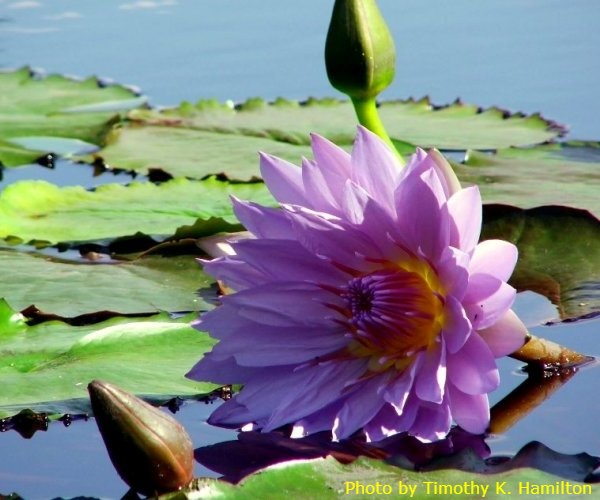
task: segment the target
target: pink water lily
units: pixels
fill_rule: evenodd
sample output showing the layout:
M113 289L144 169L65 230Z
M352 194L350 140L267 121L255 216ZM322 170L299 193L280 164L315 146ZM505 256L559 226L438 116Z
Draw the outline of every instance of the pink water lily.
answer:
M318 135L312 135L313 160L303 160L302 168L262 153L261 175L280 205L278 209L233 199L236 214L253 237L232 242L230 254L205 263L204 269L236 292L223 297L221 305L200 317L194 326L219 340L215 348L193 367L187 377L224 384L244 384L243 390L211 414L210 424L235 427L251 423L265 432L292 423L294 437L330 429L335 439L346 438L361 429L372 442L405 431L427 442L445 437L453 421L471 433L483 433L489 422L488 393L499 387L499 373L494 359L517 350L524 343L526 328L511 310L516 291L506 283L516 263L517 249L507 241L491 240L478 243L481 226L481 201L478 187L462 188L447 161L437 152L417 151L402 169L397 158L379 138L360 126L351 155Z

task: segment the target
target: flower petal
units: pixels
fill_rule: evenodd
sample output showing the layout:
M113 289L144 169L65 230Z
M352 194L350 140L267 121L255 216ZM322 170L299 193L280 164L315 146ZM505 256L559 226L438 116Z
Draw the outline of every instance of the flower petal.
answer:
M357 379L364 373L366 366L362 360L347 362L330 362L297 369L287 380L287 393L280 398L275 405L267 405L273 409L264 428L265 431L270 431L290 422L294 422L307 416L339 399L348 382ZM253 404L260 404L260 401L253 401Z
M442 180L442 184L448 198L454 194L461 190L461 185L455 173L450 164L442 154L436 149L432 149L428 151L428 157L434 162L436 171Z
M222 303L227 304L236 309L238 315L242 317L265 325L280 326L321 325L327 328L328 319L332 314L332 309L328 306L338 300L337 296L314 284L297 282L274 282L248 289L222 297Z
M238 259L242 260L258 272L262 273L266 281L288 281L311 282L322 284L334 285L341 284L347 279L347 275L333 266L327 261L320 259L293 240L256 239L239 242L235 247Z
M424 442L433 442L444 438L448 433L450 429L452 421L451 412L448 404L446 401L440 404L421 404L413 424L409 430L409 433Z
M316 162L304 159L302 165L302 179L304 184L306 200L310 203L310 208L317 211L326 212L335 215L340 215L339 202L340 187L343 187L345 179L336 179L333 183L334 185L330 186L321 169ZM334 188L335 192L331 190Z
M235 255L235 251L233 248L232 244L245 239L253 238L253 235L248 231L240 231L238 232L225 234L221 233L214 235L203 237L196 240L196 245L205 252L205 253L214 258L219 257Z
M318 432L332 429L334 425L336 417L339 412L344 401L343 399L339 399L305 417L302 418L294 423L291 435L292 438L297 438Z
M341 199L343 211L343 215L345 219L354 224L361 224L365 219L365 208L371 200L367 192L361 187L355 183L349 180L347 180L344 186Z
M433 262L438 261L443 251L448 246L449 238L449 222L446 203L442 205L443 199L442 188L435 174L430 170L417 177L408 177L404 183L399 185L395 192L395 203L398 216L398 231L404 235L403 240L409 244L416 254L419 251Z
M422 361L420 357L418 357L409 368L402 373L394 380L389 383L383 393L383 397L396 411L398 415L402 414L404 410L406 402L410 396L416 374L421 366Z
M260 167L261 175L275 199L281 203L285 203L302 205L306 205L306 200L304 188L302 181L301 169L289 162L264 153L260 153Z
M468 316L473 325L477 329L482 329L491 326L501 318L512 305L514 301L516 293L515 289L506 283L490 275L484 274L475 274L470 276L468 289L463 302Z
M447 247L442 254L439 261L435 265L438 276L446 294L455 297L458 301L462 299L467 288L469 275L468 271L469 261L469 255L461 250L451 247Z
M470 253L474 250L479 240L482 221L482 203L480 193L477 186L473 186L456 192L448 201L448 209L452 223L450 230L450 245L459 248L465 252Z
M478 333L487 344L493 354L496 358L513 353L523 346L527 333L527 329L523 323L512 310L508 310L500 319L491 326L484 329L478 330Z
M453 354L463 347L472 332L472 327L471 323L467 317L462 304L452 296L447 296L444 307L444 316L445 320L442 333L444 341L449 353Z
M240 367L233 357L223 359L222 357L209 352L185 374L186 377L194 380L222 384L242 383L250 377L255 372L256 368Z
M264 207L253 202L241 201L232 196L232 203L235 215L245 228L257 237L262 238L293 239L293 234L291 228L291 223L286 211L278 208Z
M364 256L381 259L382 255L377 246L367 235L358 228L340 220L326 220L321 214L297 207L290 207L290 210L295 209L291 219L297 240L310 252L334 262L339 263L356 270L364 270L372 267L364 261Z
M363 428L368 441L376 442L403 431L407 429L400 427L399 423L401 419L391 405L386 403L381 407L379 411ZM412 420L408 425L408 426L412 425Z
M387 144L379 137L364 127L359 125L351 157L351 179L364 189L371 197L381 200L381 206L394 210L393 193L401 171L401 167L395 153L391 151Z
M432 402L438 404L443 401L446 382L446 374L447 370L445 356L446 358L446 350L442 340L440 343L427 350L421 354L422 362L415 381L415 391L417 396L422 400Z
M311 136L311 144L314 158L333 193L341 192L343 186L343 182L350 177L351 167L350 154L327 139L317 134L312 133ZM335 184L340 180L343 181L340 185Z
M448 372L448 378L459 390L467 394L473 395L491 392L497 388L499 384L499 374L494 357L486 343L477 333L473 332L469 337L463 347L458 352L449 355L447 360Z
M490 274L502 281L507 281L510 277L516 264L518 256L518 251L516 246L504 240L485 240L477 245L474 251L469 268L470 273L474 274L483 273Z
M375 376L370 380L363 383L347 398L341 409L336 417L332 431L334 440L338 440L347 438L367 424L379 411L385 402L382 399L375 396L379 388L384 385L389 378L390 374L386 374L379 376Z
M257 285L264 283L264 276L248 265L234 256L232 257L223 257L207 261L201 260L204 271L216 279L224 282L231 289L238 291Z
M490 416L489 404L487 394L480 394L472 395L466 394L450 384L448 388L452 415L456 423L463 429L474 434L483 434L489 426Z

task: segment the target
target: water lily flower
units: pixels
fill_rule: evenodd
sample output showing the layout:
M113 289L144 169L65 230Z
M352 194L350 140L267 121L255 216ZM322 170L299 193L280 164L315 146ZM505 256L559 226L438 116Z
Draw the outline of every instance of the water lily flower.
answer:
M189 371L188 378L226 384L244 384L242 391L214 411L208 422L216 425L238 427L249 423L266 432L291 423L295 437L331 430L335 439L344 439L361 429L372 442L405 431L426 442L444 438L453 421L470 433L484 433L489 423L488 393L499 387L499 376L495 358L512 353L524 344L526 328L511 310L516 291L506 283L517 261L516 246L501 240L479 241L481 225L481 199L477 186L462 189L452 169L439 152L418 150L401 169L398 158L380 138L360 126L351 155L317 134L312 136L313 160L303 160L302 168L261 153L261 176L280 205L279 209L233 199L235 213L253 237L232 242L233 254L204 263L205 270L236 292L223 297L221 305L199 317L194 326L221 341Z

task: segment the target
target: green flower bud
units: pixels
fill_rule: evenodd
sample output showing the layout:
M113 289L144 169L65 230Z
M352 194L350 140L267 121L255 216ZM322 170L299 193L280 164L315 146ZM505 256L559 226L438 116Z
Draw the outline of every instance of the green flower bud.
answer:
M185 429L171 416L112 384L96 380L87 385L95 418L112 463L122 479L135 491L150 496L175 491L189 484L193 478L193 444Z
M336 0L334 6L326 42L325 57L328 78L334 87L354 99L362 99L373 98L389 85L393 79L395 70L395 49L392 37L375 0Z

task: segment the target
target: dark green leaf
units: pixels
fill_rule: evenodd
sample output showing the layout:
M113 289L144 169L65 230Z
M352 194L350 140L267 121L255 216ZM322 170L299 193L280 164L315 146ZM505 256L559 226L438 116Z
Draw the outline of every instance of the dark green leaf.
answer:
M530 290L546 296L557 306L561 318L565 319L600 313L600 221L585 211L549 206L526 210L500 205L485 206L482 239L500 238L516 243L519 251L519 260L510 282L518 290Z

